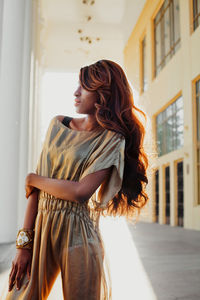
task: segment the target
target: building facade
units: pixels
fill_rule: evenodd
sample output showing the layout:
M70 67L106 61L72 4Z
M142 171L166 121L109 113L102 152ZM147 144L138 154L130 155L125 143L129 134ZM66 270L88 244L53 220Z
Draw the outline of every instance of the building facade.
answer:
M149 154L155 153L156 157L150 167L148 191L149 199L148 205L143 211L142 218L150 222L156 222L173 226L183 226L184 228L200 230L200 62L199 58L200 48L200 0L161 0L151 1L147 0L141 14L124 49L124 61L127 74L134 88L139 91L139 100L140 106L147 113L151 126L151 139L156 148L146 149Z

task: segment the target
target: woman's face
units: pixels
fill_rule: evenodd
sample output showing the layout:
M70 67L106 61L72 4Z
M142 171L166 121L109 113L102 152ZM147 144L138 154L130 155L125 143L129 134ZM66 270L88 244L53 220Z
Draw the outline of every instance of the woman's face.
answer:
M74 94L75 98L75 102L74 104L76 108L76 112L82 114L94 114L96 110L95 106L94 105L97 101L98 97L97 93L89 91L88 91L81 86L80 82L79 81L78 87Z

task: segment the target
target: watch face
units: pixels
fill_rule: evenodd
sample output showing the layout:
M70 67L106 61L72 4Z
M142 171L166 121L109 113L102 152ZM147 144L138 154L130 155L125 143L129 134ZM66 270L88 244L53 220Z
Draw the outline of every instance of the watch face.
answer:
M17 243L18 245L22 245L29 241L29 239L27 235L24 231L21 231L18 236L17 241Z

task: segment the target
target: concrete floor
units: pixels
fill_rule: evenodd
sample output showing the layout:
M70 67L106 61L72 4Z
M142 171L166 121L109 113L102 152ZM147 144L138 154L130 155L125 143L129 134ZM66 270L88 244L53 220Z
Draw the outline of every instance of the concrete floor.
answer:
M172 227L168 225L161 225L154 223L149 223L139 222L135 225L124 225L118 222L118 227L113 223L111 230L105 243L109 248L113 258L113 251L115 248L116 260L112 263L119 266L113 272L118 274L118 280L121 284L115 284L121 289L121 293L116 291L114 295L113 300L170 300L200 300L200 231L188 230L178 227ZM10 265L15 253L15 244L8 244L0 245L0 295L7 279ZM62 299L60 278L53 291L48 299ZM124 292L129 285L131 292L126 297ZM152 294L150 297L150 290L146 287L149 280L152 290ZM123 253L123 257L120 266L119 258L121 258L121 253ZM116 242L114 242L114 237L113 232L115 232ZM132 256L133 263L131 264L130 257ZM135 261L140 260L140 265ZM122 274L128 274L125 278ZM142 279L145 275L147 280ZM109 239L112 233L113 238ZM127 230L128 235L124 234ZM130 242L133 244L131 247ZM127 285L125 286L125 280Z
M155 223L149 223L138 222L135 226L129 225L129 227L135 245L137 249L144 268L153 287L154 292L158 300L200 300L200 231L184 229L180 227L174 227L167 225L162 225Z

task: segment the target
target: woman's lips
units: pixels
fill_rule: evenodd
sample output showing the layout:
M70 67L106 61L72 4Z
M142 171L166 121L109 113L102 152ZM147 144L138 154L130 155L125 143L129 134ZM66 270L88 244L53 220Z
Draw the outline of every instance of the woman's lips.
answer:
M77 105L81 103L81 101L77 99L75 99L75 101L74 105Z

